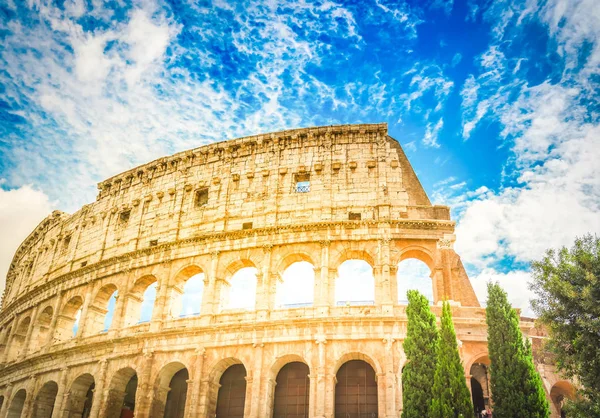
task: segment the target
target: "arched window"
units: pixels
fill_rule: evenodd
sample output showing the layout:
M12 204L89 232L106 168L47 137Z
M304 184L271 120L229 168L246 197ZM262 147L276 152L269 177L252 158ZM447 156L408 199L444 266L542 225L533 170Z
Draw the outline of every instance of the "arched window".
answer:
M570 382L566 381L557 381L552 387L550 391L550 396L552 403L552 405L561 418L565 417L567 416L564 410L564 406L567 400L573 400L575 397L575 390L573 386Z
M490 396L489 363L490 365L489 357L485 356L478 359L470 368L472 401L476 414L480 414L482 411L490 406Z
M7 418L21 418L21 416L26 398L26 393L25 389L20 389L13 398L6 415Z
M128 295L126 302L124 326L132 326L143 322L147 322L151 320L152 313L156 297L157 279L152 275L148 275L142 277L137 280Z
M78 331L82 308L83 300L80 296L75 296L68 301L62 309L61 314L57 317L56 330L54 336L55 340L62 341L75 337Z
M27 351L27 347L25 347L25 342L28 331L31 323L31 317L26 317L20 321L10 343L10 359L12 360L18 358L21 354L25 354Z
M276 308L289 308L309 306L313 306L314 294L314 286L315 274L313 265L305 260L291 264L283 273L280 280L277 284L276 295Z
M84 318L86 329L83 331L88 335L93 335L108 330L111 326L117 301L117 288L112 283L104 286L99 290L88 311L87 318Z
M374 304L375 294L375 283L372 266L364 260L353 259L343 262L338 269L338 276L335 283L335 301L336 305L370 305Z
M337 382L335 388L335 417L377 417L378 409L378 392L375 372L371 366L366 362L361 360L350 360L341 366L336 375Z
M131 368L125 368L118 371L113 377L110 384L109 396L107 400L107 417L124 417L128 416L133 417L135 410L135 404L138 380L136 372Z
M201 313L202 301L204 286L205 275L202 269L195 265L190 265L178 273L174 279L174 283L171 288L170 305L171 318L177 318L197 315Z
M156 299L157 289L157 281L148 286L144 292L142 297L142 301L140 311L139 322L141 323L148 322L152 319L152 315Z
M33 418L51 418L53 412L56 399L56 396L58 392L58 387L57 383L53 381L49 381L44 384L38 393L34 402L33 407Z
M257 269L254 267L245 267L240 269L231 276L228 284L223 284L224 287L221 292L221 305L222 309L239 309L252 310L255 308L257 281Z
M297 418L309 416L309 391L310 387L309 370L308 366L301 362L292 362L285 365L279 372L277 376L274 396L273 417L282 418Z
M220 418L244 418L244 411L246 392L246 370L244 366L240 364L236 364L229 367L223 374L219 382L220 386L218 392L216 410L216 416Z
M431 277L431 272L427 264L417 259L412 258L401 261L398 265L397 277L398 289L398 304L408 305L407 290L417 290L422 294L433 304L434 299L432 282Z

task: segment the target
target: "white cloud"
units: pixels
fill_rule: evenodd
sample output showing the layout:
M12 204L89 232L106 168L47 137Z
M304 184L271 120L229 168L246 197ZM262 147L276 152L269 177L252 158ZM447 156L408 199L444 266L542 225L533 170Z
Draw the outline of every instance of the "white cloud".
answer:
M45 217L51 213L53 205L44 193L34 189L29 184L16 189L5 190L0 187L0 231L2 231L2 237L0 240L0 290L4 288L6 275L13 257L18 247L21 243Z
M487 299L487 284L490 282L498 282L504 289L507 293L509 302L516 308L521 309L521 316L533 317L534 315L529 303L530 299L535 295L529 290L528 286L532 279L530 273L526 271L517 270L506 273L499 272L490 268L482 270L477 276L471 276L471 282L478 298L480 302L485 303Z
M443 119L440 118L432 127L432 123L428 123L426 129L425 134L422 141L425 146L430 147L439 148L440 146L438 141L438 137L439 133L443 127Z

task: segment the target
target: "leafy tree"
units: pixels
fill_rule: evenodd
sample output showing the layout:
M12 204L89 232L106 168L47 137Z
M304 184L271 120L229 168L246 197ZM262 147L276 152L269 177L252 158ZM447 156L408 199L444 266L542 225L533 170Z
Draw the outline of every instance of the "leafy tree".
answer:
M441 327L433 389L434 396L432 400L430 418L472 418L474 414L470 393L466 383L465 373L460 358L452 317L450 305L444 301L441 322Z
M570 250L564 247L557 251L549 250L541 261L532 263L533 279L531 286L536 295L532 305L540 320L549 329L550 341L546 348L555 355L558 368L569 378L576 378L581 387L576 401L566 405L570 417L600 417L600 238L587 235L582 238L577 239Z
M540 418L548 418L550 413L541 378L535 368L530 344L528 340L524 341L522 333L519 327L519 317L508 301L506 292L496 283L489 283L486 316L488 332L488 346L490 361L491 392L494 405L494 418L513 418L517 417Z
M408 325L407 336L404 342L404 349L408 362L402 372L403 392L403 407L402 418L417 418L428 417L431 400L433 396L432 385L435 371L437 346L439 337L436 322L436 317L431 311L427 298L415 290L409 290L407 294L409 303L407 309Z

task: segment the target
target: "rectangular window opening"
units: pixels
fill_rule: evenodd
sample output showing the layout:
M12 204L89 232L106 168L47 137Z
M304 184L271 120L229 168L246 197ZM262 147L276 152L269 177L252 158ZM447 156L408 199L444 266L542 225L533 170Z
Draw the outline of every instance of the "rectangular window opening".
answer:
M251 222L246 222L242 224L242 229L244 230L248 230L253 228L253 223Z
M294 175L295 179L295 192L298 193L306 193L310 192L310 174L308 173L298 173Z
M349 215L349 220L361 220L361 213L350 212Z
M195 194L194 205L196 207L200 207L206 205L208 202L208 188L201 188L203 189L196 190Z
M156 238L155 240L151 240L150 243L150 245L151 247L156 246L158 245L158 241Z
M128 222L130 218L131 211L129 210L125 210L120 213L119 219L120 223L124 224Z

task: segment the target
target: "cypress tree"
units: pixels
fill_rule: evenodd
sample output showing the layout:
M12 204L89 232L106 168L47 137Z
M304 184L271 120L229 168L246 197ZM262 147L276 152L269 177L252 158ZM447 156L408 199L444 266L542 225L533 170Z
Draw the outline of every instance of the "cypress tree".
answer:
M439 337L436 325L436 317L431 311L427 298L414 289L407 292L408 300L407 314L408 320L407 336L403 344L405 353L408 361L402 372L403 396L403 407L402 418L421 418L429 416L430 405L433 394L432 386L435 370L437 346Z
M472 418L474 414L470 393L466 383L465 373L460 358L452 317L450 305L444 301L441 322L440 340L438 346L437 365L433 385L433 392L434 396L431 405L431 411L430 418Z
M531 348L529 341L524 342L522 333L519 327L519 317L508 301L506 292L496 283L489 283L486 316L488 331L488 346L490 361L491 393L494 406L493 414L495 418L512 418L517 417L540 418L547 418L550 414L549 406L544 391L542 381L534 366Z

